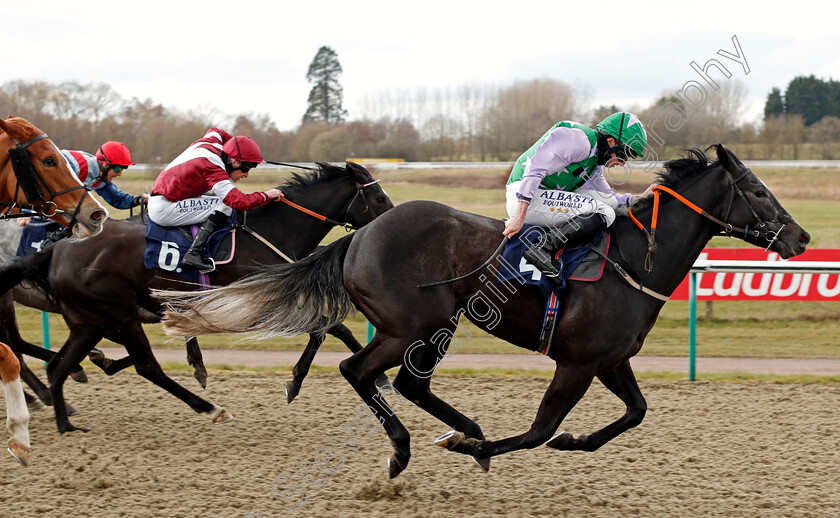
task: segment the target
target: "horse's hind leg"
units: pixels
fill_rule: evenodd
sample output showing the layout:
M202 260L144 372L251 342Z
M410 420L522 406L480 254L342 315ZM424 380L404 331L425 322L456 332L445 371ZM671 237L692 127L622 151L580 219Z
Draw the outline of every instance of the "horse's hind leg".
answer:
M430 387L431 376L442 356L438 351L438 347L445 347L449 344L440 344L436 347L432 344L427 344L414 350L398 373L394 380L393 386L400 394L430 414L460 433L466 438L484 440L485 438L479 426L473 421L465 416L431 392ZM475 462L486 472L490 470L490 458L481 459L474 458ZM449 433L437 439L442 441Z
M46 405L52 405L52 397L48 387L42 383L40 379L28 368L22 358L18 357L20 364L20 378L36 393L37 397L31 403L27 397L27 403L30 410L37 410L42 408Z
M91 362L102 370L107 376L111 376L135 364L133 360L130 356L123 357L117 360L114 360L104 357L99 350L99 354L88 355Z
M327 333L340 340L347 346L350 351L354 354L362 350L364 346L361 345L349 329L345 325L340 323L327 330ZM376 386L380 388L386 387L391 385L388 375L383 372L375 381Z
M154 356L147 338L138 320L127 324L121 328L119 335L107 336L112 340L124 346L133 360L138 374L185 402L194 410L199 413L209 413L214 423L223 423L232 419L232 415L224 409L204 400L181 386L165 374Z
M625 431L639 425L642 421L645 415L647 407L646 402L638 386L628 359L615 368L598 376L602 383L625 403L627 407L625 414L613 423L590 435L584 435L574 438L572 434L565 432L558 435L545 445L560 450L573 450L594 451Z
M385 429L394 447L394 452L388 460L389 474L392 479L405 469L410 458L410 437L407 430L384 400L379 395L374 383L378 376L389 368L399 365L403 362L403 355L406 348L400 340L377 333L369 345L361 351L340 362L340 371L374 413Z
M0 343L0 377L2 381L6 400L7 414L6 426L12 437L8 440L8 451L24 466L28 465L30 451L29 420L30 416L26 404L23 389L19 375L20 371L20 365L16 356L7 345Z
M465 437L461 434L449 434L437 442L440 446L478 458L486 458L521 449L537 447L547 442L552 436L570 410L574 407L587 390L594 376L582 366L563 367L558 364L553 378L542 400L534 421L529 431L520 435L497 441L483 441Z

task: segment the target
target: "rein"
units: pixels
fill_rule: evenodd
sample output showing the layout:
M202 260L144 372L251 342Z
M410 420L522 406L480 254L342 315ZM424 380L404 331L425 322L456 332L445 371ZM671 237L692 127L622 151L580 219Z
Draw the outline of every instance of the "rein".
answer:
M343 222L332 219L301 206L283 197L278 199L291 207L315 218L330 224L343 227L347 233L360 228L353 225L347 222ZM365 188L380 182L382 180L375 180L364 184L356 183L357 189L356 193L347 206L344 212L345 218L349 213L350 209L358 197L364 198L363 192ZM371 210L369 204L364 200L366 207L365 211ZM379 215L374 213L374 219Z
M343 222L332 219L304 207L283 197L278 200L297 210L315 218L335 226L340 226L348 232L361 228L353 225L348 222ZM361 197L366 206L365 211L371 210L375 219L378 215L371 208L364 196L364 189L381 181L379 179L363 184L356 182L357 191L349 203L344 211L344 219L346 219L352 206L357 198ZM296 262L282 252L254 230L247 226L245 219L247 216L247 211L243 213L243 223L235 226L242 229L258 239L278 255L290 263ZM288 165L294 167L316 171L320 169L277 162L267 161L267 163L278 165Z
M490 263L503 249L508 240L508 236L505 236L497 248L485 262L471 272L452 279L419 285L416 288L424 288L448 284L452 283L470 276L476 273L490 264Z
M743 238L751 236L757 238L764 237L768 242L768 249L777 239L783 227L776 232L765 230L751 229L747 226L743 228L734 226L726 221L731 210L735 191L747 206L760 227L765 228L766 224L759 216L745 195L742 189L738 186L738 182L753 172L748 167L739 177L735 178L724 168L724 172L732 188L725 218L721 220L690 201L674 190L662 185L657 185L652 188L654 198L650 232L633 214L631 205L628 213L633 222L646 236L648 243L648 253L645 260L645 269L649 274L652 270L652 255L657 252L656 233L660 200L660 192L666 192L695 212L722 227L724 235L731 237L732 232L740 233Z

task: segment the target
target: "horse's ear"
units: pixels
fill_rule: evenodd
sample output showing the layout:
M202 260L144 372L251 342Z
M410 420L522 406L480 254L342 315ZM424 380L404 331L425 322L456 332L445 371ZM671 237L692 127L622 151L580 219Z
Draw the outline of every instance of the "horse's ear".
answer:
M8 127L1 117L0 119L0 130L1 130L6 133L9 133L8 128Z
M720 143L715 145L716 152L719 163L726 169L732 171L732 162L731 155L727 149Z
M349 161L346 161L345 164L346 171L354 177L358 181L361 183L366 183L372 180L372 176L368 170L361 165L357 163Z

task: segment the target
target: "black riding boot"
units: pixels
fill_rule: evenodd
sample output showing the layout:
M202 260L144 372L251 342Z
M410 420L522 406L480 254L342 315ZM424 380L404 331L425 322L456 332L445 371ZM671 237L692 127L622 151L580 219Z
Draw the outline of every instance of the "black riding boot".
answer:
M212 259L203 257L208 238L215 232L223 228L228 219L228 215L221 212L215 211L209 217L200 227L190 247L182 260L182 265L194 268L203 273L208 273L215 270L215 264Z
M558 268L551 262L556 251L563 247L570 248L586 244L599 232L607 227L605 218L599 214L592 214L585 217L575 217L559 227L552 228L539 243L530 246L523 256L530 263L535 266L547 277L557 278L559 274Z

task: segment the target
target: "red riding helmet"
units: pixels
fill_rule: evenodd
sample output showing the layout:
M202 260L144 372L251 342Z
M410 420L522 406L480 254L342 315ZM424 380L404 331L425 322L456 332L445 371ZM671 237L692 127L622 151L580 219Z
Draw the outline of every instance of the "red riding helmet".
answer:
M108 141L101 145L95 154L96 158L107 163L109 167L115 165L126 167L136 164L131 159L129 150L122 142Z
M240 135L232 138L223 144L223 152L231 159L236 159L242 162L264 163L265 162L261 154L260 148L252 138Z

